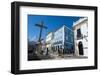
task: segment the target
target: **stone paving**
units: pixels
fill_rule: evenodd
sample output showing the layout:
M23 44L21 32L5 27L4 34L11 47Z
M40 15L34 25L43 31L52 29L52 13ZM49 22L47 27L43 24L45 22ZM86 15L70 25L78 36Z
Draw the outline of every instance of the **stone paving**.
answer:
M47 59L45 60L50 59L82 59L87 58L89 57L83 56L79 56L67 55L57 56L59 55L53 55L51 56L44 56L42 59L42 60Z
M64 54L66 55L60 54L60 55L57 53L49 53L48 55L44 54L46 55L41 55L40 58L37 54L33 53L35 54L29 55L28 59L29 58L28 60L30 61L33 60L55 60L68 59L81 59L88 58L88 57L80 55L81 56L76 56L72 54Z

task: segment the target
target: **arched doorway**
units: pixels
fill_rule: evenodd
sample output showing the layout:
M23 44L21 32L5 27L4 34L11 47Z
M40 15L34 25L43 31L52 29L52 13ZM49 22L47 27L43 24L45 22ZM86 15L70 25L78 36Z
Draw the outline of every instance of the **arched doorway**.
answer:
M78 43L79 55L84 55L83 49L83 45L81 41Z

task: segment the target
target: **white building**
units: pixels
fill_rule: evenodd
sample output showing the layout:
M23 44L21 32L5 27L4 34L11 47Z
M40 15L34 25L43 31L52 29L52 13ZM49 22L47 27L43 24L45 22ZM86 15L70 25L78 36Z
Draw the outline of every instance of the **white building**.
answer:
M48 35L46 37L46 48L51 51L49 51L49 52L53 52L50 50L52 50L52 44L53 36L53 32L52 32L48 33Z
M88 56L88 19L86 18L82 18L77 21L78 22L73 23L74 39L75 51L75 55L80 56L80 55L83 56Z

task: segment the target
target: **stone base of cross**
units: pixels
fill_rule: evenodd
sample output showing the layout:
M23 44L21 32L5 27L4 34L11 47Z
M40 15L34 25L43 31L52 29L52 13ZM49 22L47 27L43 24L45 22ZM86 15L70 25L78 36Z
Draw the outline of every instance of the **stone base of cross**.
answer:
M42 43L38 43L37 46L36 52L37 56L41 59L42 55Z
M42 39L41 40L42 33L43 28L44 29L48 29L46 28L48 27L44 26L44 22L42 20L41 23L35 25L40 28L39 39L38 38L37 50L37 54L40 58L42 56L41 52L42 54L42 45L41 41Z

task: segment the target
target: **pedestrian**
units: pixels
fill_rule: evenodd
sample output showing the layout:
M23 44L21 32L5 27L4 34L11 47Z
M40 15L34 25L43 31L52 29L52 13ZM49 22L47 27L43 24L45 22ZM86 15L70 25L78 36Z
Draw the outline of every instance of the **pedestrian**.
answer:
M48 51L48 47L47 50L46 55L48 55L49 49Z

